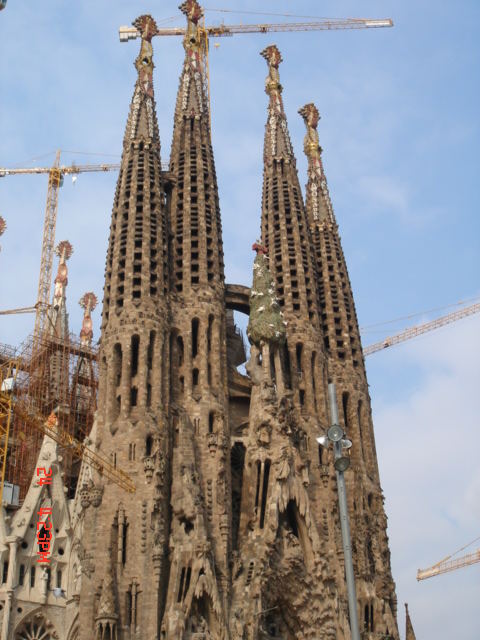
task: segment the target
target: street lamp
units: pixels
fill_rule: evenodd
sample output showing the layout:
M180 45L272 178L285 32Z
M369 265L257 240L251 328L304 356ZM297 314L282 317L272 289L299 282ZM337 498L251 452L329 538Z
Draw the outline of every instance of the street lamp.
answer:
M360 640L355 582L353 567L351 540L344 473L350 465L350 459L342 453L344 449L349 449L353 443L345 437L345 433L339 423L335 384L330 382L328 389L331 418L331 425L327 431L326 435L321 436L316 439L321 446L328 446L329 441L333 443L334 455L334 466L336 471L341 529L344 557L348 600L351 635L352 640Z

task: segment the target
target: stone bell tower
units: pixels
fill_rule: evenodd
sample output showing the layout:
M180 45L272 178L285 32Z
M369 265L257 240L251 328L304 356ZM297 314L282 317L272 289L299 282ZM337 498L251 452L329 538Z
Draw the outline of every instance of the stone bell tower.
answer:
M254 245L253 288L225 284L220 213L203 60L202 9L196 0L186 0L180 7L187 20L183 43L185 55L176 102L169 171L162 171L153 88L152 38L158 29L150 15L138 18L134 24L143 39L135 65L138 74L124 137L121 167L114 201L106 266L102 324L98 409L90 437L91 445L132 478L137 490L133 496L82 465L75 502L77 517L73 545L79 568L79 640L258 640L268 638L287 640L346 640L350 639L335 474L330 453L315 442L329 424L327 384L336 381L346 431L354 442L348 474L354 554L364 638L397 638L394 586L390 569L385 516L379 482L368 391L353 298L323 170L317 133L318 113L311 103L300 110L307 127L308 182L304 204L283 103L279 74L280 52L274 44L261 51L267 63L268 112L264 143L264 174L261 211L261 239ZM233 309L249 313L248 336L251 346L246 376L235 369L246 360L244 345L233 320Z
M110 458L113 465L129 474L137 485L136 495L130 495L112 483L103 483L95 476L91 480L103 496L93 504L86 501L81 526L83 531L80 556L89 560L91 570L83 576L79 611L81 639L104 638L114 639L133 638L139 629L143 638L157 638L165 595L163 575L166 571L170 496L168 479L171 442L168 420L168 399L169 307L168 233L166 206L170 184L161 170L160 145L152 81L153 65L151 39L156 30L155 22L148 16L143 16L134 23L142 37L141 49L135 63L138 74L124 136L121 165L114 201L106 266L102 322L98 408L91 438L97 450Z

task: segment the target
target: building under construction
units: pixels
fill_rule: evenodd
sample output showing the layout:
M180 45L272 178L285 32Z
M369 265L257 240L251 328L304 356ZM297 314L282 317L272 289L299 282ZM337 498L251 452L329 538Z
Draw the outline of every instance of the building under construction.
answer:
M67 270L66 263L73 249L67 240L58 244L57 251L60 258L55 283L55 291L51 305L39 310L40 320L37 332L27 338L18 349L0 344L0 363L3 372L2 383L14 393L15 399L10 421L5 466L5 483L15 486L15 500L23 501L35 471L35 466L43 435L32 419L25 419L25 412L38 416L44 419L54 412L61 432L82 442L90 432L96 407L96 393L98 381L97 366L97 349L91 345L91 325L90 314L98 301L93 293L86 293L79 303L85 308L84 327L79 337L69 332L66 304ZM66 449L63 454L63 475L68 497L74 498L80 463Z
M312 102L298 109L306 128L304 147L309 166L304 200L283 104L279 67L283 59L275 44L264 48L267 99L260 237L253 247L251 288L225 282L221 222L203 59L206 31L201 26L202 11L196 0L188 0L180 6L187 19L183 43L185 54L176 103L169 168L162 168L153 83L153 37L160 32L151 16L141 16L124 35L141 37L141 50L134 64L138 73L126 125L107 254L100 349L93 348L90 315L97 301L93 293L83 296L84 323L79 339L69 332L66 304L67 264L72 248L66 240L58 245L59 263L53 296L37 323L35 333L19 350L1 349L3 397L12 398L2 418L10 431L4 479L19 490L3 509L0 538L2 640L154 640L351 639L336 477L332 450L317 442L330 425L327 386L335 381L341 428L353 445L344 451L350 466L345 472L362 640L398 640L397 611L366 374L353 295L324 170L317 128L320 114ZM37 513L51 510L52 528L49 563L37 564ZM248 357L232 315L234 311L247 314L250 348L245 374L237 369ZM36 471L41 466L53 471L50 484L39 482Z

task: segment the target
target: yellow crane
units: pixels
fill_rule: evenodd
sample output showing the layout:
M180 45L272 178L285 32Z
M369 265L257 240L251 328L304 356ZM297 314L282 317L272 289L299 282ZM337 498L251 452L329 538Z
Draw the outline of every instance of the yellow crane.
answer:
M253 24L236 24L206 25L203 9L196 0L186 0L179 8L187 15L190 25L194 24L196 35L202 44L203 81L210 102L210 82L208 53L209 49L209 38L229 37L239 34L250 34L257 33L264 34L272 32L289 32L362 29L375 28L393 27L393 21L389 18L379 19L357 18L331 19L319 19L314 21L304 22L265 23ZM156 27L156 31L149 36L183 36L187 33L190 33L188 27ZM121 43L141 36L141 32L134 26L120 26L119 31L119 36Z
M419 569L417 572L417 581L419 581L468 566L475 564L480 562L480 549L478 549L473 553L467 554L458 558L452 559L454 555L465 549L480 539L480 536L452 554L447 556L432 566L426 569Z
M429 322L409 328L395 335L388 337L381 341L369 345L363 349L363 353L364 357L368 356L376 352L390 347L410 339L444 326L466 317L480 312L480 302L469 306L441 317Z
M12 175L39 174L48 174L48 186L43 235L37 301L35 307L36 316L35 321L34 335L38 337L44 330L50 299L55 234L58 205L58 196L64 175L74 175L85 172L105 172L119 169L120 164L97 164L60 166L60 149L57 153L52 167L11 168L0 168L0 178Z

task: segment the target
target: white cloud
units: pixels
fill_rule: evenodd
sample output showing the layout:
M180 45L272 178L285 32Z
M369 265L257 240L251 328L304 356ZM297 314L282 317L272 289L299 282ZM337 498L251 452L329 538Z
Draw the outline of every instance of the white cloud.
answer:
M373 398L377 445L382 484L386 499L393 569L399 603L409 602L417 638L477 640L479 627L474 612L474 603L480 596L477 566L459 570L450 576L444 575L416 584L416 569L430 566L480 535L480 471L478 461L478 435L480 360L479 319L473 317L414 341L401 349L378 356L392 358L392 383L413 365L421 371L417 387L401 401L391 401ZM399 617L403 622L403 603Z

